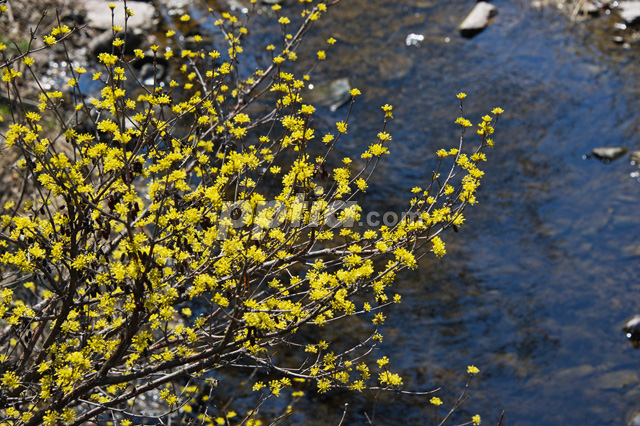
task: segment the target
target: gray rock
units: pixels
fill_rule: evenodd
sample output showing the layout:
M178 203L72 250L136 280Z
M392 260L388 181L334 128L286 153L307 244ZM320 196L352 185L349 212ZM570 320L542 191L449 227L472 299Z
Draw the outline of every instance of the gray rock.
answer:
M594 148L591 153L593 156L599 159L604 162L608 162L613 161L621 157L626 154L628 148L622 147L601 147L597 148Z
M163 15L174 16L180 17L181 16L188 13L189 9L193 4L195 0L157 0L153 3L162 11Z
M497 14L497 9L492 5L484 1L480 1L464 19L459 25L458 29L463 37L472 37L480 32L488 26L490 18Z
M113 37L112 30L105 30L103 33L91 39L88 45L90 51L96 56L101 53L110 53L112 50ZM128 28L125 39L125 30L121 31L116 34L116 37L126 41L124 46L126 54L131 54L136 49L140 47L143 41L143 35L141 30L139 29ZM114 50L118 53L118 48Z
M628 419L627 426L640 426L640 410L636 409L628 416Z
M282 3L287 0L262 0L263 3L268 4L278 4Z
M636 151L631 152L630 156L630 160L636 163L636 164L640 164L640 150Z
M111 2L116 5L114 12L114 24L124 27L124 7L123 3L114 1L92 0L81 0L84 8L87 12L86 20L88 27L105 30L110 30L112 27L112 13L108 6ZM140 1L127 1L127 7L133 11L135 15L128 19L127 26L131 28L137 28L148 31L153 29L156 25L156 10L153 5Z
M632 25L640 23L640 1L623 1L618 3L618 12L620 16L628 25Z
M601 8L599 7L595 4L591 2L584 4L582 8L581 7L581 12L584 13L594 16L596 16L600 14Z
M315 85L306 92L304 99L307 99L311 102L327 107L332 111L334 111L351 100L351 96L349 92L352 88L348 78L341 78L332 81L320 83Z

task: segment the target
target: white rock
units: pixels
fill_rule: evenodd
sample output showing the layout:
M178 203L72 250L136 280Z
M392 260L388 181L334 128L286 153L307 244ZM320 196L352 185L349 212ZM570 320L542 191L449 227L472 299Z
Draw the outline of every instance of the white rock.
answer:
M112 12L108 5L112 3L116 5L114 12L114 24L124 27L124 6L122 2L97 0L82 0L81 3L87 12L86 20L89 27L98 29L107 30L112 28ZM155 23L155 17L156 11L153 5L140 1L127 1L127 7L133 11L135 15L128 19L127 26L131 28L138 28L144 30L153 30Z
M497 13L497 9L493 5L480 0L472 10L459 25L458 29L463 36L470 37L480 32L489 25L489 19Z
M607 162L613 161L621 157L627 153L627 148L623 147L599 147L592 150L592 155L601 160Z
M621 1L618 5L619 14L626 24L630 24L629 25L637 23L640 19L640 1Z

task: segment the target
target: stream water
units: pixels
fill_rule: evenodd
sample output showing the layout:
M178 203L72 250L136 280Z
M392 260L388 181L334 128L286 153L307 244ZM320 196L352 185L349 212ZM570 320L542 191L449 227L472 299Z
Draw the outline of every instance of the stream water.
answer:
M471 400L455 416L458 425L480 412L486 424L496 424L505 409L504 425L620 425L640 403L640 352L629 344L621 329L624 320L640 311L640 183L631 175L637 170L626 158L607 164L582 158L595 147L608 145L639 149L640 82L639 46L625 47L610 40L619 17L608 15L577 23L555 9L533 9L527 1L493 0L499 12L490 27L472 39L461 38L454 28L476 2L469 0L344 0L311 35L325 41L331 35L339 41L314 75L318 80L346 77L364 93L354 111L343 150L357 152L379 131L382 104L394 104L392 156L387 157L366 198L373 208L401 210L413 187L422 184L430 174L435 150L456 144L457 92L464 91L469 95L464 106L473 123L497 105L507 110L500 121L479 197L480 203L468 213L467 225L459 233L447 236L448 255L439 262L425 261L419 271L403 275L395 288L403 297L403 303L390 311L381 353L388 354L409 389L442 389L438 394L449 407L463 388L466 366L473 363L481 370L470 391ZM309 396L302 401L292 423L338 425L343 411L336 401L351 402L343 425L368 424L364 412L378 425L429 424L435 413L427 397L388 395L378 397ZM345 109L319 111L328 122L343 120ZM406 37L412 33L425 36L421 43L407 46Z

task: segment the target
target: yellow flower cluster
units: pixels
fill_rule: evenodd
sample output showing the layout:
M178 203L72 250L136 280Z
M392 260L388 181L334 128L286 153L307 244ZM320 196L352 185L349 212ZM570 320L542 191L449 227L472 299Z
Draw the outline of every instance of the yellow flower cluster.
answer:
M274 23L282 33L282 43L267 46L262 68L248 73L242 54L248 32L233 13L213 14L224 37L225 49L207 51L202 36L193 37L197 47L179 46L178 28L194 24L189 14L180 16L178 25L151 49L154 62L168 60L171 76L140 87L129 68L132 58L119 53L100 53L98 70L88 70L102 90L90 101L78 96L87 70L76 66L67 82L68 92L41 91L37 111L16 112L6 127L6 146L23 156L18 163L26 177L21 186L27 196L4 204L0 212L0 275L7 278L0 293L0 319L5 326L0 354L22 369L3 372L0 388L28 399L28 412L4 410L3 415L50 424L91 421L69 407L83 400L100 410L131 400L139 390L157 389L163 405L186 410L191 397L181 390L183 377L196 378L248 358L257 365L271 365L273 351L287 346L312 357L295 367L278 367L284 376L250 384L254 390L278 397L294 387L288 376L314 381L320 393L337 387L361 391L370 387L402 388L402 378L389 370L386 356L371 365L331 342L296 343L299 328L335 328L340 319L363 314L372 330L370 341L354 343L370 348L383 340L384 306L401 300L391 289L396 276L404 268L416 269L425 243L438 259L447 253L441 234L464 224L463 209L474 202L483 172L479 168L501 109L497 108L477 126L481 145L469 153L461 146L436 152L442 163L430 181L413 188L406 215L395 224L361 231L346 225L361 222L363 211L353 198L370 189L370 179L382 157L397 143L388 128L394 107L384 104L376 137L362 144L360 157L340 154L340 143L355 136L349 121L351 110L329 127L316 117L321 109L303 101L303 88L312 80L311 72L299 75L291 64L304 55L317 64L337 40L328 38L326 48L312 53L297 50L311 23L326 13L329 5L301 0L302 21L280 15L281 6L273 5ZM9 64L3 68L2 80L15 89L22 73ZM60 25L44 36L45 44L53 45L73 31ZM461 116L456 122L463 131L472 124ZM351 109L361 91L350 89ZM23 65L31 67L35 60L25 55ZM114 39L113 46L122 48L126 40ZM137 49L131 56L144 59L145 53ZM165 386L165 376L176 380Z

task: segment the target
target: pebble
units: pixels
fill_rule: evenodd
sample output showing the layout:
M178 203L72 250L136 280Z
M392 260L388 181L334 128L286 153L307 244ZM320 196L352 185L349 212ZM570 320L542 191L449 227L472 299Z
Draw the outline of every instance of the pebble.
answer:
M484 1L480 1L464 19L458 26L459 31L463 37L472 37L480 32L488 26L490 18L497 14L497 10L495 6Z

